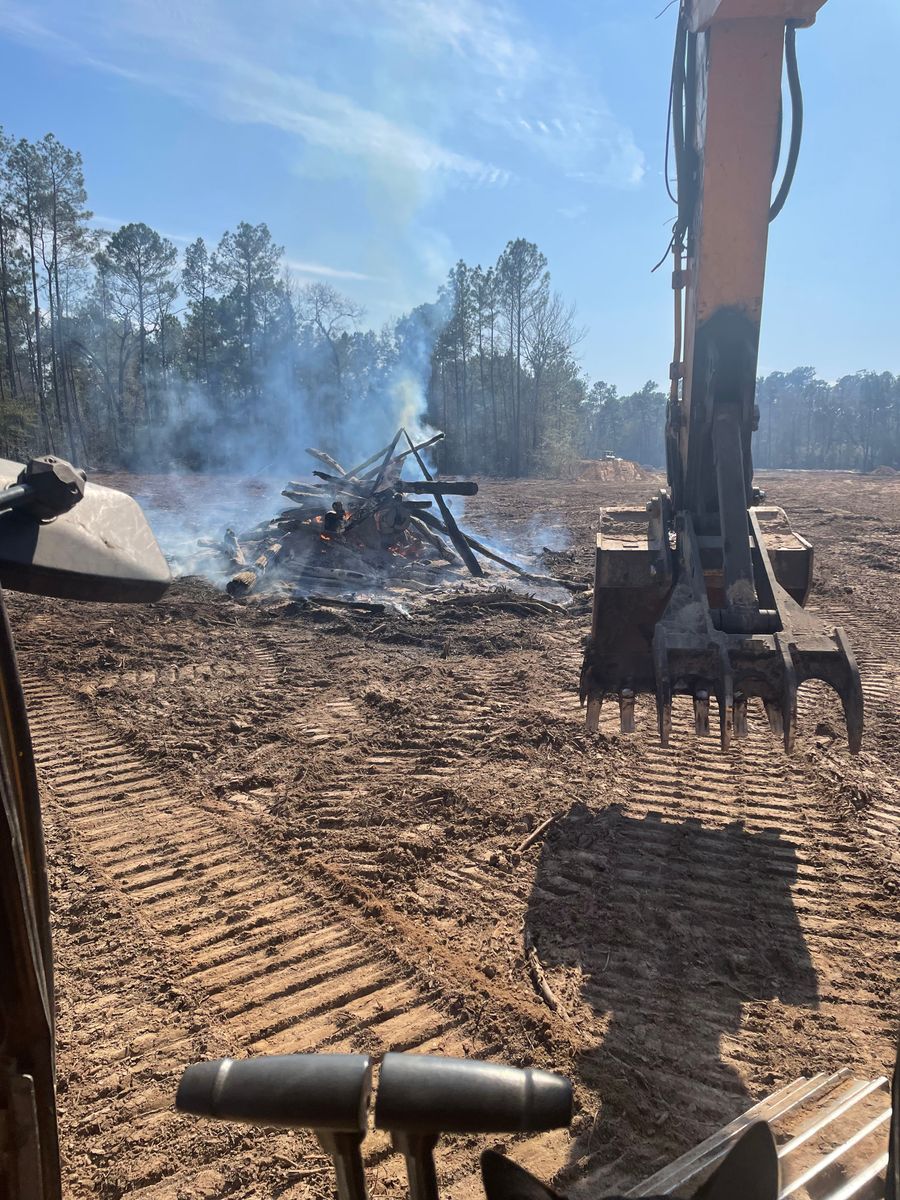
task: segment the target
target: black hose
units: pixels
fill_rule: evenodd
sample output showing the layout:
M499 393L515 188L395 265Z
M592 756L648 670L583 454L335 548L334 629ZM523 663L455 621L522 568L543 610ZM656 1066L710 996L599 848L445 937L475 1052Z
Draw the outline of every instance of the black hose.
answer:
M685 142L684 103L686 26L683 14L679 14L675 43L670 91L670 119L675 156L677 191L680 191ZM669 189L669 196L680 206L677 193L674 197ZM669 188L667 172L667 189Z
M697 54L698 34L688 33L686 39L686 59L683 89L684 93L684 135L681 158L677 165L678 176L679 230L682 235L692 229L697 190L697 156L694 137L697 119Z
M667 193L671 201L677 204L677 198L672 190L669 172L669 158L674 107L675 79L678 49L676 44L673 59L672 69L670 75L670 85L668 103L665 142L664 171L664 181Z
M799 155L803 124L803 100L796 55L796 26L794 22L787 22L785 32L785 56L791 104L791 132L788 153L784 173L781 184L769 210L769 220L772 221L782 210L790 191Z

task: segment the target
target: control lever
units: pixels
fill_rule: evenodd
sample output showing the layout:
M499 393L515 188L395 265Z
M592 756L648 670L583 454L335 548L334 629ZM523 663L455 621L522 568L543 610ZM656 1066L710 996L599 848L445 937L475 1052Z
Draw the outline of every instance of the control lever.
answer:
M565 1077L541 1070L516 1068L475 1060L464 1060L434 1056L387 1053L380 1069L375 1115L375 1128L391 1132L393 1147L405 1157L411 1200L437 1200L438 1194L433 1152L441 1133L465 1133L538 1132L568 1125L572 1111L572 1086Z
M222 1059L195 1064L185 1069L176 1094L176 1107L179 1111L221 1120L232 1120L248 1124L312 1130L334 1164L339 1200L366 1200L366 1188L360 1147L366 1132L367 1107L371 1091L372 1064L369 1055L347 1054L295 1054L242 1060Z

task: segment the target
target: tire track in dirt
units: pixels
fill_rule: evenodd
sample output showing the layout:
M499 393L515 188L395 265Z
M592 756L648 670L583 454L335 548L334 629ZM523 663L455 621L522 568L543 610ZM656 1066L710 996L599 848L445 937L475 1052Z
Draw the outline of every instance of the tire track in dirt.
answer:
M616 861L590 847L591 821L565 818L549 833L533 885L529 872L503 873L484 846L436 868L421 891L440 912L441 900L456 912L480 908L497 914L534 909L541 958L554 988L589 1046L609 1033L609 1016L622 1025L622 1012L640 1013L640 1023L615 1046L636 1076L652 1062L654 1094L690 1097L688 1127L699 1141L718 1122L749 1104L734 1081L765 1078L780 1063L793 1075L812 1051L823 1062L888 1061L897 1017L890 990L897 973L897 905L847 841L803 764L786 758L761 712L752 714L750 737L725 756L714 739L696 739L687 704L677 707L673 746L660 748L645 710L634 768L622 773L614 796L584 791L586 805L603 805L621 797L626 829L616 831ZM719 989L728 1000L711 998L709 986L690 997L693 980L688 964L676 961L661 998L647 977L647 962L665 964L672 955L669 910L697 914L715 930L714 946L732 941L738 952L734 969L725 951L698 982ZM462 736L467 771L489 768L486 734L515 697L499 695L495 664L473 664L470 690L482 694L445 712L448 725ZM673 993L682 1010L675 1025L687 1024L719 1052L662 1064L644 1056L642 1041L655 1026L664 1031L673 1021ZM567 722L567 735L576 739L582 716L571 692L550 688L529 705ZM417 756L427 755L441 724L417 723L418 750L395 765L427 773ZM578 932L556 955L554 930L566 908L574 915ZM631 1181L660 1162L658 1144L655 1158L626 1159L626 1172L607 1186ZM617 742L617 714L606 709L602 731ZM594 902L611 873L619 890ZM651 1143L643 1130L631 1130L630 1144ZM596 1078L598 1066L587 1056L581 1072ZM620 943L606 936L612 918L621 932ZM684 1131L668 1153L686 1148ZM585 928L585 913L596 914L596 923ZM544 928L540 926L541 901L547 906ZM742 948L750 921L754 934ZM598 1081L600 1096L610 1086Z
M600 1093L626 1089L653 1062L653 1093L688 1098L689 1115L677 1139L651 1139L632 1128L621 1175L605 1180L605 1187L625 1186L749 1103L745 1083L767 1079L775 1066L797 1075L811 1049L827 1064L888 1059L896 1015L889 989L898 966L896 907L848 841L801 764L786 758L761 711L751 715L751 736L729 755L721 755L717 738L696 739L686 703L677 710L672 748L659 748L653 727L638 734L637 766L618 780L628 821L618 834L616 867L582 841L584 821L556 827L551 853L541 853L534 886L504 868L486 845L438 862L417 889L431 913L489 912L510 924L520 912L552 912L550 926L537 932L544 966L587 1048L605 1038L605 1049L584 1055L580 1073ZM382 747L323 793L322 826L341 831L341 853L376 884L383 865L365 861L372 848L371 828L356 815L368 780L406 779L448 787L466 773L498 768L491 755L501 721L512 712L563 722L565 737L578 738L582 718L573 690L551 687L522 703L521 686L504 674L503 663L489 660L467 662L467 687L444 695L436 715L421 715L398 735L396 749ZM673 947L666 906L686 912L716 913L713 949L730 939L737 948L737 968L724 952L698 982ZM589 913L610 871L623 893L605 896L587 946L580 935L554 955L552 926L564 909ZM705 1052L674 1062L647 1057L642 1044L648 1030L703 1032ZM670 996L648 996L647 961L664 963L685 985L677 989L677 1019ZM572 657L571 629L553 636L561 662ZM606 737L617 740L618 715L607 706L603 725ZM609 1054L620 1057L619 1080L611 1087ZM612 797L585 790L587 805L607 804ZM603 934L611 920L621 932L618 944ZM744 948L748 919L757 933ZM575 1174L595 1165L589 1152ZM551 810L560 806L560 795L547 794ZM643 1140L653 1157L633 1153ZM627 1010L641 1015L631 1032ZM608 1162L613 1151L608 1146L595 1157ZM582 978L572 983L572 957ZM865 674L871 692L876 673Z
M890 989L897 972L898 912L840 828L802 764L786 758L761 713L751 713L750 737L723 756L715 739L696 739L686 704L677 706L673 745L666 751L657 744L649 704L643 711L633 764L617 781L615 795L585 787L580 797L595 813L581 813L548 785L547 808L564 810L544 849L530 852L538 871L507 869L488 843L440 859L417 884L417 894L431 915L473 912L508 923L504 937L528 914L547 975L584 1050L579 1073L593 1092L628 1111L624 1093L647 1070L654 1075L650 1095L685 1098L686 1117L676 1135L646 1136L659 1114L639 1111L627 1136L614 1135L595 1157L580 1142L577 1173L632 1147L605 1187L632 1182L751 1102L745 1087L778 1072L797 1075L811 1054L824 1065L888 1060L896 1017ZM443 695L435 714L417 712L411 725L398 718L396 738L319 793L318 821L338 836L341 858L377 889L384 864L370 859L375 849L367 787L411 779L439 790L480 771L497 771L496 740L511 714L541 719L552 735L555 721L571 744L581 737L582 716L572 691L551 687L522 703L521 686L504 674L503 662L467 661L467 687ZM697 937L717 956L699 976L672 914L681 912L705 925ZM653 1039L693 1037L696 1052L674 1060ZM607 706L602 727L609 746L618 742L616 708ZM620 800L622 821L605 822L597 810ZM555 639L563 662L574 655L564 630ZM307 727L314 737L327 736L328 722ZM390 713L391 688L375 699ZM400 823L385 811L388 837ZM422 832L423 853L432 835L426 821ZM615 860L603 843L614 836ZM572 935L556 936L570 919Z
M830 623L844 625L854 650L861 677L865 709L866 729L864 735L862 760L865 764L858 780L852 779L847 792L856 815L855 827L862 835L871 851L900 871L900 795L895 774L883 755L884 749L893 754L900 745L900 661L896 639L867 618L846 607L828 605L827 612ZM821 693L804 687L798 697L802 716L814 713ZM851 759L850 775L857 775Z
M122 904L139 940L158 947L175 962L176 984L190 995L193 1023L184 1028L163 1008L117 1003L114 989L99 988L93 1002L104 1004L106 1023L77 1045L86 1058L74 1129L67 1127L68 1140L106 1164L112 1157L130 1195L158 1197L179 1194L219 1164L222 1137L210 1136L207 1143L170 1110L178 1073L192 1057L192 1035L203 1020L215 1053L270 1053L316 1050L410 1050L476 1055L493 1049L467 1027L467 1014L449 1010L438 980L423 984L409 964L417 955L415 944L407 947L407 964L382 952L377 937L365 937L365 920L353 924L339 908L329 910L321 896L252 852L234 817L179 796L144 760L81 710L74 712L66 692L49 681L25 682L40 777L60 820L69 828L77 859L96 875L97 887ZM102 1044L127 1045L140 1069L123 1093L118 1072L109 1070ZM461 1145L443 1156L441 1166L447 1179L468 1173L472 1149ZM563 1151L555 1134L533 1140L537 1149L554 1143L557 1161ZM380 1165L382 1180L398 1177L398 1163L393 1159ZM385 1158L385 1147L374 1144L375 1161ZM92 959L89 939L81 948Z

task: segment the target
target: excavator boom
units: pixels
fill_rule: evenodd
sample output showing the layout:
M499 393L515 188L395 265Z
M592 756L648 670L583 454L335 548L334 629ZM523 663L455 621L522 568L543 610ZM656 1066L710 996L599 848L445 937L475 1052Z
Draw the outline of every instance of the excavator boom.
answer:
M762 506L763 494L753 487L751 438L758 421L755 385L769 222L783 206L797 160L802 111L794 42L797 28L812 24L824 0L683 0L679 15L672 83L678 215L673 234L676 341L666 427L668 487L641 510L604 510L597 542L593 622L582 671L581 692L590 729L596 729L603 698L618 696L622 730L633 731L635 695L655 693L660 740L669 742L673 695L692 696L697 733L708 733L710 697L717 701L722 747L746 732L748 699L761 699L772 727L791 750L796 734L798 686L811 678L828 682L841 696L852 751L861 744L863 714L860 675L843 632L804 610L812 573L812 547L793 532L782 509ZM782 140L781 75L786 56L793 118L783 182L772 199L773 181Z

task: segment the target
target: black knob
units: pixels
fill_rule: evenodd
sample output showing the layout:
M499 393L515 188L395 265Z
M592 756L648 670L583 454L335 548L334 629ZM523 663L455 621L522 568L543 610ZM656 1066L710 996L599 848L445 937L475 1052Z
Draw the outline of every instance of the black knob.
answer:
M245 1060L221 1059L192 1065L184 1072L177 1091L176 1108L180 1111L217 1119L238 1121L250 1124L342 1132L365 1131L366 1111L371 1088L371 1060L368 1055L336 1054L261 1056Z
M390 1053L385 1056L380 1071L375 1112L376 1128L422 1134L437 1133L542 1131L568 1125L572 1113L572 1085L563 1076L536 1069L521 1069L475 1060L463 1060L433 1056Z

